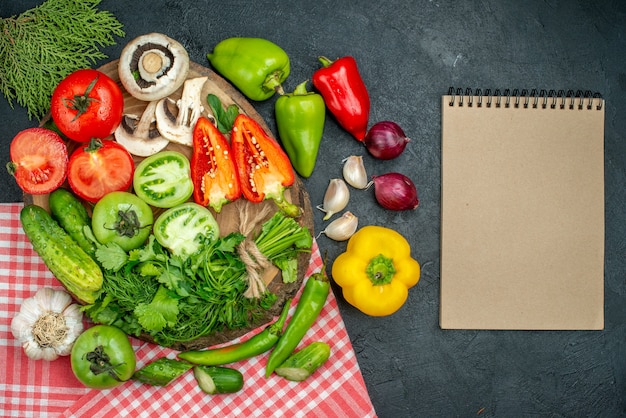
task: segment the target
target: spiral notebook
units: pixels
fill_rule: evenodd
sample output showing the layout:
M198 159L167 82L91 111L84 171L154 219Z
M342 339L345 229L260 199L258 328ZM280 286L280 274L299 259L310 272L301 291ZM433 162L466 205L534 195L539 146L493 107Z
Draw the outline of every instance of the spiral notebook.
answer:
M451 89L442 99L442 172L440 328L447 329L558 330L598 330L604 327L604 102L600 95L588 92L538 91L489 91Z

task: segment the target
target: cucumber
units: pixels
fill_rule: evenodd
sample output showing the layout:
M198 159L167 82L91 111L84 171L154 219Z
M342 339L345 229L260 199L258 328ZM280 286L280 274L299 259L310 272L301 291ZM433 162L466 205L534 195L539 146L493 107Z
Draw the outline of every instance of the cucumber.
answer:
M137 371L133 375L133 379L143 383L146 383L155 386L165 386L192 368L194 366L189 363L163 357L149 363Z
M194 366L193 371L195 377L201 390L208 394L214 394L233 393L239 391L243 386L243 375L238 370L226 367L212 366Z
M51 216L46 210L39 206L30 204L24 207L20 213L20 218L24 232L33 246L34 250L38 253L54 276L80 301L87 304L94 303L100 292L103 282L103 273L97 264L65 231Z
M96 245L92 240L88 239L85 233L85 228L91 229L91 220L86 209L78 198L73 193L66 189L62 188L58 188L49 195L49 205L52 216L60 225L78 244L85 252L93 258L95 257Z
M327 361L330 355L330 346L323 342L313 342L304 348L294 353L287 358L280 367L275 369L276 374L289 380L296 381L302 381L309 377L310 375Z

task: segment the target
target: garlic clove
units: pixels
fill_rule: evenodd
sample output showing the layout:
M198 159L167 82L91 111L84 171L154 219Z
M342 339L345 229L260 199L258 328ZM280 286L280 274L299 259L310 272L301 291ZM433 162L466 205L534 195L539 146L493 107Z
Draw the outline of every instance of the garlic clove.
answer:
M353 156L348 157L343 160L343 176L346 182L352 186L358 189L365 189L368 184L368 180L362 156Z
M328 237L336 241L344 241L350 238L355 233L358 226L358 218L349 211L347 211L340 217L331 222L320 234L323 233Z
M31 338L24 342L23 347L25 354L30 358L34 360L48 359L49 358L56 359L56 357L52 358L53 356L50 354L49 349L42 348Z
M23 314L19 314L12 319L11 326L11 330L13 335L18 341L22 342L26 341L31 334L31 328L33 323L37 318L32 319Z
M322 207L321 205L316 207L327 214L322 219L327 221L332 215L341 211L347 206L349 200L350 194L349 190L344 180L338 178L330 179L329 185L325 193Z
M42 349L42 359L49 361L53 361L59 357L59 352L58 354L57 348L51 347L46 347ZM66 355L71 353L71 347L68 351Z
M33 298L28 298L23 301L20 310L20 314L24 316L26 320L33 322L45 311L41 307L41 305L37 298L31 297Z
M72 304L63 311L63 312L68 330L66 338L62 345L68 345L70 350L74 340L81 334L84 329L83 319L83 315L80 308L77 304Z
M68 293L64 292L59 292L54 290L50 288L44 288L41 290L47 290L44 297L41 300L41 302L44 306L46 310L62 313L72 302L72 300Z

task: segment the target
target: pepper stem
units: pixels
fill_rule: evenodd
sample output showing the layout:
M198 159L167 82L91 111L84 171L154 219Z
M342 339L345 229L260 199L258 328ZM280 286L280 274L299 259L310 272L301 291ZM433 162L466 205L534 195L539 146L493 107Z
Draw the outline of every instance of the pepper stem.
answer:
M306 86L308 82L308 79L300 84L294 89L293 94L294 96L299 95L308 95L309 93L306 88Z
M262 86L262 87L268 91L272 90L283 96L284 92L281 82L281 78L284 74L283 71L278 70L269 74L266 78Z
M366 269L366 273L373 285L382 285L391 283L393 277L396 272L392 259L381 254L380 254L370 260Z
M275 203L282 212L289 217L296 218L298 217L303 213L300 207L290 202L285 199L283 194L281 192L281 195L276 197L272 198Z
M279 317L273 324L269 325L269 333L280 336L282 334L283 328L287 318L289 311L292 299L290 298L285 300L283 308Z
M332 65L333 61L328 58L324 56L319 56L318 59L323 66L325 68L330 67L328 66Z

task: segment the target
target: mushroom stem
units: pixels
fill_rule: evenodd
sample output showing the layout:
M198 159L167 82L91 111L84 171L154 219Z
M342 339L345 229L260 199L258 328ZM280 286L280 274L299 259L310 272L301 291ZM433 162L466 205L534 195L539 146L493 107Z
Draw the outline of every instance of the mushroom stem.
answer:
M162 57L156 53L150 52L145 55L142 60L142 64L145 70L152 74L158 73L162 66L163 62Z
M155 120L155 112L158 101L151 101L146 107L140 118L129 115L125 115L123 120L115 131L115 139L128 150L131 154L142 157L147 157L165 148L169 142L166 138L161 137L153 123ZM137 120L136 124L127 122L127 120Z
M198 119L204 110L202 103L202 88L208 78L207 76L188 79L184 82L183 86L182 97L175 103L179 113L174 117L173 113L169 111L168 104L173 102L168 98L161 99L157 107L155 116L158 130L162 136L172 142L188 146L192 146L193 142L193 130Z
M149 136L150 128L151 124L155 121L155 112L158 101L149 102L140 119L136 127L135 131L134 136L144 138Z

